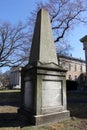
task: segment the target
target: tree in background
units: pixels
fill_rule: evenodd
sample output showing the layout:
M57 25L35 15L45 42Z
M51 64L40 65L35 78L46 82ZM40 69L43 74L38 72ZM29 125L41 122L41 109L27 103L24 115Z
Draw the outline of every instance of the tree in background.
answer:
M28 21L29 28L30 32L29 30L30 41L32 38L32 36L35 22L37 11L41 9L42 8L43 8L49 11L49 12L51 19L52 28L54 36L54 40L56 44L57 50L58 53L62 53L67 54L71 48L70 44L68 44L64 39L66 38L64 37L67 31L68 32L70 29L71 31L73 27L77 24L77 25L81 22L86 24L87 23L87 19L86 15L84 18L84 14L86 14L87 10L87 1L83 0L48 0L47 2L41 3L43 2L37 3L37 7L35 9L31 14L31 16ZM68 36L68 33L67 34Z
M11 87L9 86L10 84L10 71L7 71L3 73L0 71L0 88L2 89Z
M87 1L83 0L48 0L48 1L43 3L38 1L37 6L33 12L31 12L31 17L29 17L28 21L26 25L26 26L21 23L20 23L16 26L11 25L7 23L0 24L0 67L6 66L21 65L19 64L25 65L29 59L30 46L31 46L34 27L36 19L36 15L39 9L43 8L48 10L50 14L52 27L53 32L54 36L54 40L56 44L57 52L57 53L68 54L71 47L66 40L66 43L65 40L65 33L72 29L73 26L74 28L74 25L78 24L81 22L86 24L87 22L87 17L84 17L84 13L85 15L87 11ZM68 36L68 33L67 34Z
M11 66L15 64L19 65L22 64L28 60L26 59L29 54L28 55L29 46L28 35L25 30L26 28L25 26L20 23L16 26L13 26L7 23L2 23L4 24L0 24L0 67L7 66Z

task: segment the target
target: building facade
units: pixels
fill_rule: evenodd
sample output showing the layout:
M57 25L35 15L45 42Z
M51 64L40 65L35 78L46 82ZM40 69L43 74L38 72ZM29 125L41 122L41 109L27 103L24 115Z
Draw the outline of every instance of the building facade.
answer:
M79 78L81 75L86 73L86 62L84 60L75 58L71 56L58 55L60 56L58 56L59 60L59 64L64 68L67 70L66 77L67 80L75 80L79 79Z
M21 71L22 67L19 66L15 66L11 68L10 73L10 86L13 88L21 88Z
M75 58L71 56L58 55L58 59L60 66L61 66L65 69L67 70L66 76L66 80L77 81L79 85L79 86L85 84L86 76L86 62L83 60ZM14 88L20 88L21 86L21 71L22 67L15 66L11 68L10 75L10 85Z

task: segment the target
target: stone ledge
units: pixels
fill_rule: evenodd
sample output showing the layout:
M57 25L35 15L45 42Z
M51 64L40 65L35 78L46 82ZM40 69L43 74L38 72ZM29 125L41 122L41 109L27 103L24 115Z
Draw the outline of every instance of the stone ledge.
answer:
M65 120L70 119L70 112L67 110L60 112L47 114L41 115L33 115L31 112L30 114L28 110L28 113L27 111L23 109L19 109L18 113L19 112L21 114L26 116L30 124L31 122L31 125L44 125L49 123L58 122Z

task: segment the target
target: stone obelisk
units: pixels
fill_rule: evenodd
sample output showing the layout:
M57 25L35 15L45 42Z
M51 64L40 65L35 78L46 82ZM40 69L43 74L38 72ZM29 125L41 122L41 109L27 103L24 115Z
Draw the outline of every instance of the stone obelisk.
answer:
M55 47L52 31L50 22L49 15L47 11L42 9L42 11L41 9L38 13L35 27L34 34L32 42L32 44L30 56L30 64L38 64L38 60L39 61L43 63L48 63L52 62L56 64L58 64L58 60L57 59Z
M67 110L66 93L66 70L59 66L56 54L52 32L50 21L50 19L48 11L42 9L38 12L37 16L35 28L33 37L31 50L30 57L28 65L25 66L22 71L22 104L20 110L19 108L19 112L21 112L28 117L29 122L33 123L34 125L38 125L53 122L63 120L69 118L69 111Z

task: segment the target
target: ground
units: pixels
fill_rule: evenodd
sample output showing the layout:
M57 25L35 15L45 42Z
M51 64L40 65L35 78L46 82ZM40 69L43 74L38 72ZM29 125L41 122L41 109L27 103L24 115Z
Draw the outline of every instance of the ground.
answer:
M70 120L68 120L56 123L52 123L44 126L34 127L35 126L30 126L26 119L23 116L19 117L19 114L18 116L17 111L20 106L20 91L13 90L11 91L7 90L9 91L0 91L0 130L87 130L87 93L85 92L78 93L76 92L69 92L67 93L68 101L68 110L70 110L71 115Z

